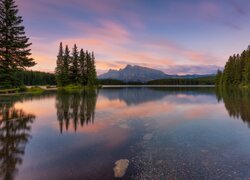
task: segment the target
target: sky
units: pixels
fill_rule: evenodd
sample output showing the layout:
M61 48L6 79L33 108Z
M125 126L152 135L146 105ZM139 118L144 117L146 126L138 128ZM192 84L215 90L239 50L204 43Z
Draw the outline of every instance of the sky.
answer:
M117 69L124 68L127 64L144 66L161 70L168 74L204 74L215 73L218 68L222 68L226 62L229 56L235 53L241 53L250 43L250 25L249 21L250 15L250 0L16 0L19 10L19 14L23 17L26 34L32 43L32 57L36 60L37 65L31 69L42 71L54 72L60 41L65 47L66 43L71 49L75 43L79 48L95 52L97 71L99 75L111 69Z

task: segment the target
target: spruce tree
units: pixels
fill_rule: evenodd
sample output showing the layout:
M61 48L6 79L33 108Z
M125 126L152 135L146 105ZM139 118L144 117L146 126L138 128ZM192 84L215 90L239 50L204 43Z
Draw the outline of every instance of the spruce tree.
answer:
M87 65L85 52L84 51L82 48L80 51L79 60L80 69L79 67L80 71L80 81L81 85L86 85L87 83L87 76L86 78L87 74L87 70L86 65Z
M90 54L87 50L86 52L86 73L87 81L87 85L90 85L92 81L91 76L92 72L91 74L92 71L91 69L92 67L91 55Z
M76 44L75 44L72 51L72 55L71 59L69 76L70 78L70 82L74 84L79 84L79 71L78 67L79 63L79 54Z
M14 77L14 73L19 70L24 70L25 68L34 66L36 64L33 59L29 57L31 54L29 47L30 47L31 43L27 42L30 40L25 36L24 26L22 26L22 21L23 23L22 17L18 15L18 8L14 0L0 0L0 86L6 87L11 86L15 86L18 84Z
M220 86L221 79L222 77L222 72L218 69L215 82L216 87Z
M94 52L92 52L91 59L91 64L92 68L91 66L92 72L92 81L93 85L96 85L97 79L96 69L95 62L95 57Z
M70 51L68 47L68 45L66 45L64 54L63 59L63 82L64 86L67 85L69 85L70 81L69 83L69 71L70 59L71 59L70 55Z
M57 57L57 64L55 72L56 76L56 78L58 86L64 86L63 79L64 78L63 75L64 71L63 70L63 64L64 56L63 47L62 43L60 43L58 56Z
M95 61L95 57L93 51L92 54L87 52L86 51L87 57L87 84L88 86L92 86L96 85L96 74Z

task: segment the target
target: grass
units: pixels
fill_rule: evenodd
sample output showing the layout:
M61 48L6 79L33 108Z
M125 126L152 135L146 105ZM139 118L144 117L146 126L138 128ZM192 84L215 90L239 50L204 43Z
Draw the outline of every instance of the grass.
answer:
M28 93L26 94L40 94L46 91L47 90L40 87L36 86L29 88L26 87L26 86L22 86L18 88L0 89L0 95L16 95ZM103 86L99 85L91 87L89 86L71 85L69 85L64 87L59 87L58 90L64 90L70 92L74 92L84 90L88 90L93 89L100 88ZM55 87L47 86L45 87L48 89L53 88Z
M15 93L19 92L19 88L13 88L9 89L2 89L0 90L0 94L8 94Z
M73 92L81 90L86 90L90 89L101 88L101 86L100 85L96 86L91 86L93 87L88 86L74 85L66 85L68 86L60 87L59 86L58 90L64 90L69 92Z
M39 87L34 87L28 88L24 86L22 86L18 88L2 89L0 90L0 94L7 95L15 95L28 93L33 94L40 94L44 92L45 90Z
M35 94L40 94L44 92L45 90L39 87L30 87L32 88L28 88L27 91L28 93Z

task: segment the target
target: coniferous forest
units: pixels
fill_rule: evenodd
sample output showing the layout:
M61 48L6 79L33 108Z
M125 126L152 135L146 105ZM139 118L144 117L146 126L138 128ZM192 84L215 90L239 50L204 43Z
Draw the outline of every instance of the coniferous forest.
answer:
M74 46L71 53L67 44L64 50L62 43L60 43L59 52L57 58L57 65L55 70L57 85L63 87L61 86L74 85L89 86L93 86L97 84L97 79L95 63L95 57L94 52L91 53L82 49L78 50L77 45L74 45Z
M250 82L250 46L247 46L249 47L240 54L235 54L229 57L229 58L225 66L223 71L219 70L218 71L216 78L216 86L219 87L234 87L245 86L249 86Z
M54 74L53 73L49 73L36 71L19 71L14 74L14 75L16 79L19 79L21 84L20 85L32 86L47 85L56 85L56 79Z

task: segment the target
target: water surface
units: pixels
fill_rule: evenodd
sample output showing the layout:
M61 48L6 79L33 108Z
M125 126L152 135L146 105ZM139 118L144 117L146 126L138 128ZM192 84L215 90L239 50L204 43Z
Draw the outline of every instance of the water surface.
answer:
M130 161L128 169L123 179L250 179L250 131L249 127L250 117L250 93L245 91L238 91L216 92L213 87L207 88L145 87L128 87L112 88L108 87L97 91L68 92L53 92L40 95L32 95L12 97L0 96L0 179L36 180L49 179L114 179L114 163L120 159L126 159Z

